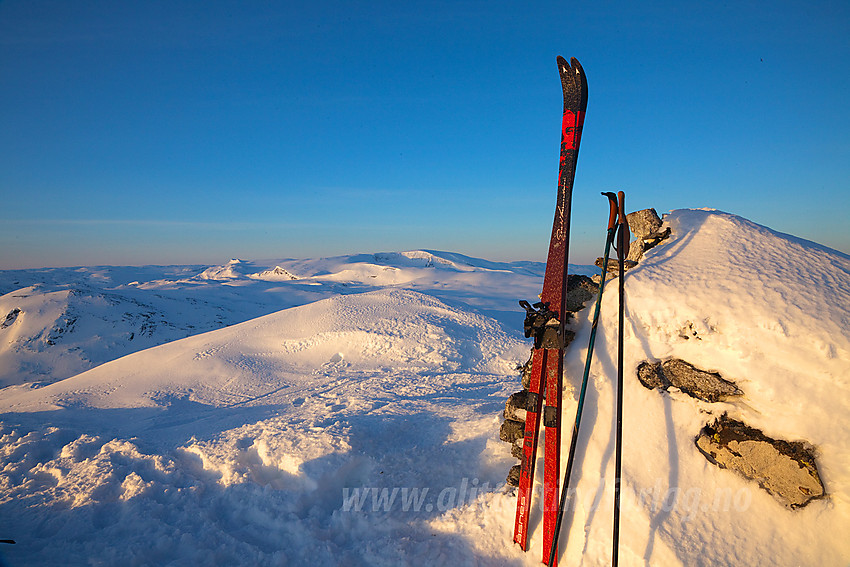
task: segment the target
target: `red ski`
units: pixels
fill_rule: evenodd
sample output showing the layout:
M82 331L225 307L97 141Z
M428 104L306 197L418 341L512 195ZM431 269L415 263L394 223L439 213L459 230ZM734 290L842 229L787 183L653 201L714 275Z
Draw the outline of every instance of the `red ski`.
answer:
M528 531L541 411L546 434L545 439L543 508L544 562L548 559L558 513L559 496L560 448L560 427L563 372L564 326L568 315L565 309L567 278L571 197L579 146L587 102L587 85L583 69L574 57L569 65L563 57L557 59L564 96L561 149L557 201L540 302L532 306L523 301L521 305L526 309L525 335L534 338L531 380L529 390L517 506L514 539L526 551L528 547Z

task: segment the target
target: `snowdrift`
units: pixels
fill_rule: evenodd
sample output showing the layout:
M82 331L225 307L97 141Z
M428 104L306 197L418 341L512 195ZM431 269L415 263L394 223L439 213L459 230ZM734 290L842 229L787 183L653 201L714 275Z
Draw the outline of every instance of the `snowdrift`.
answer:
M503 481L514 460L497 435L505 399L520 387L516 364L526 360L530 346L520 335L523 314L515 300L535 298L543 281L541 264L495 263L448 253L417 251L310 260L238 261L219 267L105 268L0 272L0 347L6 387L0 393L0 536L19 542L0 550L10 565L95 564L177 565L184 564L273 565L315 563L355 565L538 565L541 557L541 511L535 498L528 554L511 543L516 495ZM850 450L847 445L850 392L850 257L718 211L680 210L665 216L673 237L651 251L627 276L626 374L621 559L623 565L846 565L850 558ZM593 565L609 564L613 473L613 390L616 372L616 293L606 293L574 474L575 492L560 541L562 562ZM789 511L754 482L709 463L693 442L703 425L723 414L781 438L814 444L827 497ZM665 392L644 388L635 376L637 365L676 357L735 381L743 396L710 404L673 389ZM572 325L578 336L565 356L566 382L577 387L585 359L591 309L583 310ZM136 344L139 320L160 321L146 344ZM61 335L52 332L71 309L77 321ZM566 392L564 422L570 424L574 403Z

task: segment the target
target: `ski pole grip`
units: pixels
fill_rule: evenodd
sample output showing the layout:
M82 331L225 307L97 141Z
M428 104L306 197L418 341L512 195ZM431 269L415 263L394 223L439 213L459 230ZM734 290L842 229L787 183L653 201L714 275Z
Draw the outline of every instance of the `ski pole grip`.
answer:
M623 258L628 257L629 247L629 242L630 238L628 233L629 227L625 211L625 194L622 190L617 193L618 203L619 229L621 233L622 250L618 250L618 255L621 254Z
M610 209L609 213L608 228L610 230L615 228L618 215L618 206L617 195L612 192L602 192L601 195L608 197Z

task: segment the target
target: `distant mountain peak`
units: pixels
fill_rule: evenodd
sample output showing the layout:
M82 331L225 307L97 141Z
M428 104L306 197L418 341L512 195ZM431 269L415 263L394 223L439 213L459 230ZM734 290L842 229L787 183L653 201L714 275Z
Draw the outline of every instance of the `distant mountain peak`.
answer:
M211 280L234 279L246 277L249 270L249 262L238 259L232 259L222 266L214 266L208 268L196 276L199 279Z
M298 277L280 266L275 266L275 268L249 275L252 279L269 280L298 280Z

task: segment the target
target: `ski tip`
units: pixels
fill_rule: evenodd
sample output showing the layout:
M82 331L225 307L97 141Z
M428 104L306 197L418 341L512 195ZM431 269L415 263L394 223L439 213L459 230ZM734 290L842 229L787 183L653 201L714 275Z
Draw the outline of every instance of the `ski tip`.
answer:
M571 59L572 68L574 72L576 84L579 89L581 98L580 103L580 111L585 112L587 105L587 80L582 66L576 58Z
M583 69L576 58L571 58L569 64L565 58L559 55L556 60L562 74L568 74L574 77L577 77L584 74Z
M569 62L563 57L559 55L556 60L557 62L559 73L561 77L563 84L568 78L572 78L574 75L572 68Z
M569 93L575 92L578 85L576 82L576 74L571 66L564 57L558 55L557 59L558 67L565 99L565 105Z
M557 56L557 61L561 77L565 92L569 89L573 88L579 93L580 99L580 110L585 111L587 103L587 82L583 68L576 58L571 58L569 64L565 58L561 56Z
M584 75L584 72L582 67L578 60L575 58L571 58L571 67L573 71L576 76L583 75Z

